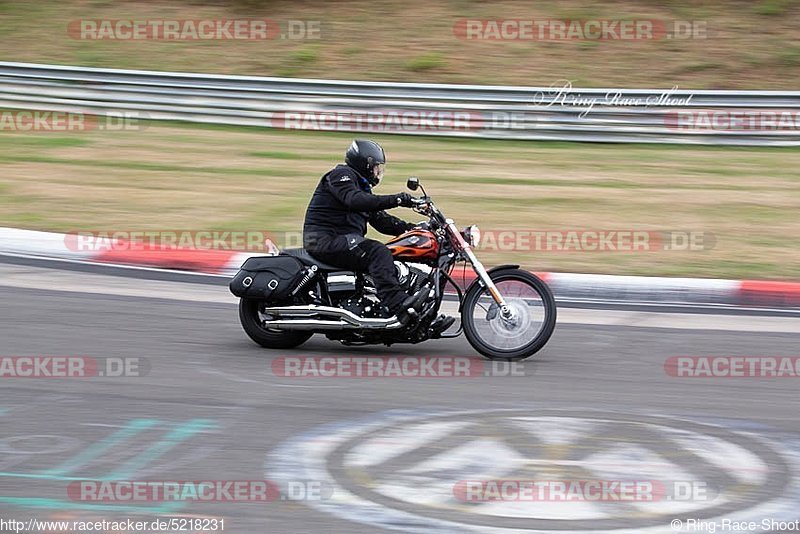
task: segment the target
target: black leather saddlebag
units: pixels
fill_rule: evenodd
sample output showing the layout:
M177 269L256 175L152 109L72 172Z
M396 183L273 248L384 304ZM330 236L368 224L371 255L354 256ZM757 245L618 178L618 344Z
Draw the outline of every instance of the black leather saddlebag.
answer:
M302 276L303 264L296 258L289 256L264 256L247 259L229 285L230 291L237 297L242 297L264 299L279 301L288 297Z

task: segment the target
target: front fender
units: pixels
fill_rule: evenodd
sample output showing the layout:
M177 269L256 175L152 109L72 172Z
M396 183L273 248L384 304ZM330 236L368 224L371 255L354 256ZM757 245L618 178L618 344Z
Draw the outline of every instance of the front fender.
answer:
M517 269L521 266L520 265L510 264L505 264L497 266L491 268L487 270L487 273L491 274L492 272L509 269Z

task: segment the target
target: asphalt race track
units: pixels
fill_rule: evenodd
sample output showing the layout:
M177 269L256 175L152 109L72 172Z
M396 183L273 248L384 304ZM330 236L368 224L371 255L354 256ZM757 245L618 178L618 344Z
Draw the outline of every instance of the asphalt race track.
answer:
M237 533L354 532L524 532L672 532L671 520L755 521L763 532L762 520L793 521L800 515L800 459L798 378L679 378L670 375L664 363L672 356L799 356L800 316L762 315L564 308L551 343L533 360L514 368L482 364L463 337L411 346L346 348L317 336L296 351L267 352L248 340L239 326L234 299L223 285L155 280L0 263L1 356L80 356L137 360L145 376L74 378L0 378L0 517L7 519L225 518L225 531ZM703 483L709 495L685 500L664 497L653 502L465 502L456 496L459 481L482 479L634 479ZM95 503L71 498L68 486L79 480L273 481L282 493L272 502L177 502ZM285 377L275 372L274 361L282 356L355 356L471 357L479 376L423 378Z

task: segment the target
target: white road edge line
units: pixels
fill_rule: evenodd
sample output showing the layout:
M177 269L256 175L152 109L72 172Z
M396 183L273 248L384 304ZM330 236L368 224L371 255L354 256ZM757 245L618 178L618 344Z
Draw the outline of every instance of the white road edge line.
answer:
M177 301L215 303L235 306L238 300L223 286L134 278L6 264L0 264L0 286L30 289L100 295L173 300ZM601 310L570 308L560 308L557 323L564 324L694 330L747 331L777 333L800 333L800 317L776 317L757 315L692 314L625 310ZM456 302L446 301L442 312L453 314L456 310Z

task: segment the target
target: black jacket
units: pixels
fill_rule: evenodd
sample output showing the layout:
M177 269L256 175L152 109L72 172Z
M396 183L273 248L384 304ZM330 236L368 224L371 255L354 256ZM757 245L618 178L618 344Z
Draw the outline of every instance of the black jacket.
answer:
M367 231L367 223L381 233L389 235L399 235L415 226L383 211L398 206L398 195L375 195L371 193L368 183L358 172L346 165L338 165L321 178L306 211L304 226L304 240L306 246L320 238L351 234L365 235Z

